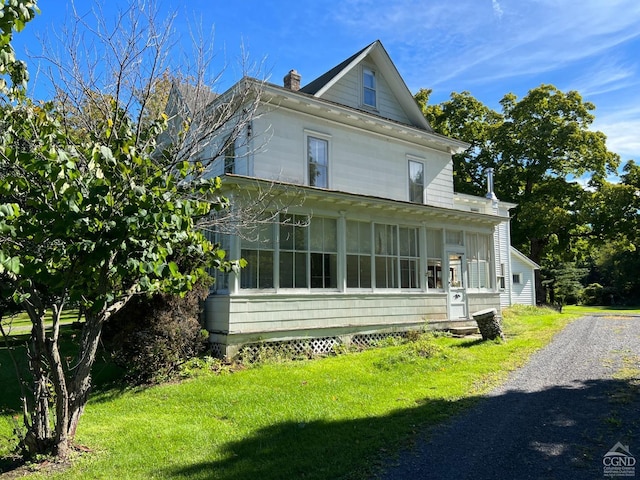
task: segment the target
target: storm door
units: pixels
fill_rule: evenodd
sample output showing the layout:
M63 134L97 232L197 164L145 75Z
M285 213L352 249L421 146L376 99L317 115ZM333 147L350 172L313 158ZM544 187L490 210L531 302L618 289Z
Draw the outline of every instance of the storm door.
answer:
M448 259L448 267L449 273L448 284L449 306L449 318L452 320L467 318L467 303L465 279L465 267L464 254L456 252L449 252Z

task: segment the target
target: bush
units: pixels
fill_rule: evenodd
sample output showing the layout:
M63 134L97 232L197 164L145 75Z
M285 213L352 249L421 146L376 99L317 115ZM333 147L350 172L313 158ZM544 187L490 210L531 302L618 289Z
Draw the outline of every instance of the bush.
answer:
M103 344L115 362L126 370L126 379L133 384L155 383L169 379L178 374L180 365L203 352L207 345L207 335L203 332L200 319L202 303L209 293L209 282L200 282L183 297L165 294L157 294L150 297L141 296L130 300L126 306L105 324L103 334Z
M593 283L585 287L583 291L583 303L587 305L603 305L604 291L604 287L598 283Z

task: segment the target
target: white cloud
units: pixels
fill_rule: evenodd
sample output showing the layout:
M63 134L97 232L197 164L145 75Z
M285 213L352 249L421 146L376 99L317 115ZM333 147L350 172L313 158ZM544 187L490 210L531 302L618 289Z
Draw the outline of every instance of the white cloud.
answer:
M618 120L611 118L594 122L594 128L603 132L607 137L607 147L612 151L617 153L621 156L623 163L627 160L632 159L640 162L640 136L637 135L640 130L640 111L636 118Z
M345 0L337 10L338 20L361 33L370 32L372 37L381 38L385 44L402 45L406 56L409 48L413 49L413 67L418 75L429 71L431 83L442 84L460 76L468 76L471 81L486 82L496 79L546 72L603 52L640 35L637 25L640 21L640 1L628 0L602 2L598 0L568 1L550 1L492 0L490 7L488 2L465 0L454 2L422 2L414 0L401 0L391 3L366 0Z
M590 65L587 69L580 73L568 83L567 87L574 90L578 90L584 97L601 95L626 89L640 84L640 78L637 73L640 68L631 64L627 61L621 61L611 58L605 58Z
M504 12L503 11L498 0L492 0L492 6L495 16L500 19L502 18Z
M379 37L386 46L410 89L425 87L434 89L434 95L447 95L452 91L470 90L481 102L494 105L501 96L510 91L521 93L542 83L552 83L563 89L578 90L586 100L594 101L598 109L595 128L604 132L608 138L608 147L624 158L640 158L640 112L633 112L628 106L634 104L640 105L640 97L634 96L640 82L640 56L636 53L640 47L640 2L636 0L511 0L472 0L446 1L396 0L392 2L378 2L374 0L343 0L333 12L332 20L357 33L358 38L372 40Z

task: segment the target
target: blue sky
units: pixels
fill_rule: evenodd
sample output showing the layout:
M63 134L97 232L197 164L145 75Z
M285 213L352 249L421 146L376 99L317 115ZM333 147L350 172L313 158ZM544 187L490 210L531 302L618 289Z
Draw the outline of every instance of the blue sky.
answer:
M511 91L519 97L542 83L552 84L564 91L576 90L596 105L594 128L607 134L609 148L622 156L623 163L630 158L640 161L640 0L414 0L342 0L336 1L292 0L193 0L186 2L175 0L158 0L160 12L177 12L175 39L188 38L190 28L201 21L205 28L214 27L214 46L220 62L231 66L226 72L228 83L237 80L240 71L232 67L240 56L242 43L253 60L263 65L257 76L268 76L271 82L281 85L283 76L293 67L301 74L304 85L376 39L381 40L412 93L421 88L433 88L432 103L438 103L447 99L452 91L465 91L496 110L503 95ZM24 58L25 47L33 54L41 51L39 36L53 42L70 2L40 0L41 15L15 38L16 51ZM92 4L100 4L106 15L125 2L121 0L101 1L77 0L78 11L89 10ZM44 75L39 74L37 60L27 58L34 81L33 88L39 93L46 89Z

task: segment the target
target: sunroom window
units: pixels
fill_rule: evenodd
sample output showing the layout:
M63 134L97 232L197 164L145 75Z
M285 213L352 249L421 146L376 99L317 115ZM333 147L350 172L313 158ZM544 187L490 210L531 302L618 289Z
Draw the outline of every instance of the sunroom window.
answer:
M275 248L274 235L274 225L271 223L266 223L261 225L252 232L247 232L245 236L241 241L241 257L247 261L246 267L241 270L240 279L240 287L244 289L270 289L274 287L274 273L273 269Z
M419 288L419 237L417 228L403 227L399 227L399 234L400 272L401 288L408 289Z
M431 289L443 289L442 274L442 233L440 230L432 229L427 229L427 287Z
M310 237L310 264L311 288L337 288L337 227L336 220L332 218L312 217L310 221L309 231Z
M478 288L483 289L492 288L491 282L490 247L489 235L477 234L467 234L467 263L469 279L469 284L470 288Z
M308 231L307 227L308 221L308 217L297 215L282 215L279 234L280 238L280 248L279 253L280 259L279 272L280 270L279 283L280 288L307 288L309 284L308 277Z
M397 226L393 225L375 224L375 284L376 288L399 288L397 257L398 259L397 230Z
M371 224L367 222L353 221L349 220L346 224L347 234L347 255L346 260L347 280L347 288L371 288L372 284L371 269Z

